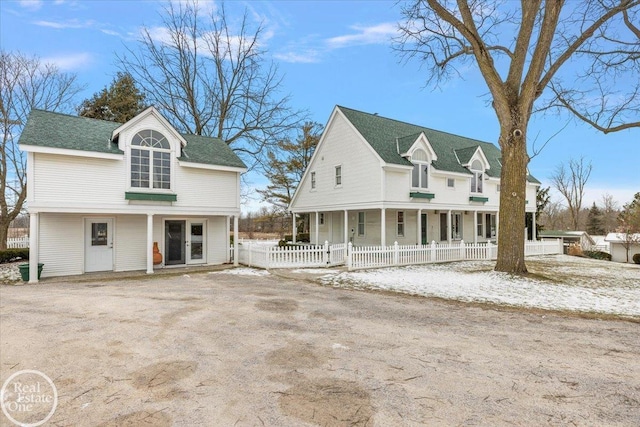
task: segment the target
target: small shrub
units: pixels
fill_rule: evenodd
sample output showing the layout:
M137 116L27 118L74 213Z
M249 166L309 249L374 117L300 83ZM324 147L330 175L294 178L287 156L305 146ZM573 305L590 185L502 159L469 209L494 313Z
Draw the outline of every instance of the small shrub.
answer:
M611 255L608 253L600 251L584 251L583 254L587 257L600 260L604 260L611 261Z
M298 233L296 236L296 241L299 242L309 242L310 240L309 241L310 236L309 233ZM290 234L285 234L283 240L288 241L292 241L294 237Z
M8 249L0 251L0 264L9 262L20 259L25 260L29 259L29 248L15 248L13 249Z
M283 247L287 246L287 241L283 239L278 242L278 247Z
M578 244L571 244L568 249L568 255L577 256L582 256L583 254L583 252L581 246Z
M635 264L640 264L640 253L637 253L633 255L632 259Z

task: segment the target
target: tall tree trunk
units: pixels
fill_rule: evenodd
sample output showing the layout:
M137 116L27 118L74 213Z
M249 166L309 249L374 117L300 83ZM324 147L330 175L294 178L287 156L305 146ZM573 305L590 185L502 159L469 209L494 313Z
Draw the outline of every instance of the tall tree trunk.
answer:
M507 126L501 125L500 143L503 157L502 161L499 222L498 233L498 255L495 270L516 274L523 274L527 272L524 257L525 231L525 216L527 167L529 160L526 145L526 123L516 123Z
M7 220L7 219L3 217L1 218L0 219L0 250L4 250L7 249L8 228L11 222L11 220Z

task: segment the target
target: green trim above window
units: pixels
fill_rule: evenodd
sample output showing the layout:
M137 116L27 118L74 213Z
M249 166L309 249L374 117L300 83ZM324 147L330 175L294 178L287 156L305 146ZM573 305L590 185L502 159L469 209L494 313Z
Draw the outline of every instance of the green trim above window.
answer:
M435 194L431 193L411 192L410 193L410 197L413 198L418 198L431 199L435 198Z
M475 202L481 202L485 203L489 201L488 197L472 196L470 196L469 199L470 201Z
M158 201L164 201L173 202L177 201L177 194L149 193L129 192L125 192L125 199L128 200Z

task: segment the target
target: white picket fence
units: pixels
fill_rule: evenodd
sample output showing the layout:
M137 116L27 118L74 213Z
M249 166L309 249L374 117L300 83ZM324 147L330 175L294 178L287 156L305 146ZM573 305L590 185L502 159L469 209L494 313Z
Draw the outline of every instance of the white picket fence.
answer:
M243 265L260 267L265 269L276 268L326 267L328 266L345 264L346 250L346 244L339 244L331 245L327 242L323 245L285 246L281 247L277 246L267 246L249 241L238 245L239 251L238 262Z
M19 248L29 248L29 236L24 236L26 237L16 238L11 238L7 239L7 247L8 249Z
M429 245L398 245L396 241L395 245L383 247L379 246L353 246L349 243L347 258L347 268L350 270L394 266L412 265L469 260L493 260L497 258L497 246L489 242L487 243L468 244L462 241L458 244L448 245L437 244L433 242ZM558 241L529 241L525 243L525 256L557 254L562 254L562 242Z
M244 241L239 247L239 264L264 268L291 268L322 267L346 265L349 270L396 266L471 260L494 260L497 256L497 245L489 243L468 244L464 242L457 244L437 244L433 242L429 245L398 245L397 242L390 246L355 246L343 243L330 245L327 241L322 245L290 246L278 247ZM525 256L562 254L562 241L529 241L525 243Z

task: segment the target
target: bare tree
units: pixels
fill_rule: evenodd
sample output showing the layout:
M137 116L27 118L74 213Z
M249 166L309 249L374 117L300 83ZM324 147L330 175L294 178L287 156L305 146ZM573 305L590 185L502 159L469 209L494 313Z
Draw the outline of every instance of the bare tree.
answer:
M584 189L592 170L592 166L591 161L586 165L583 157L578 160L570 159L568 171L564 164L559 165L551 178L553 187L566 199L568 210L571 216L571 226L573 230L578 230L580 215L584 193Z
M196 0L189 0L184 2L168 2L163 14L163 29L143 27L138 51L128 47L128 54L119 58L122 70L131 73L147 95L147 100L158 108L179 130L199 135L212 136L222 139L252 167L259 163L268 147L282 139L301 122L300 114L289 107L289 96L281 94L282 80L274 63L266 60L263 48L264 29L261 23L252 28L250 16L246 11L238 23L230 19L223 3L207 16Z
M54 111L71 111L73 99L82 89L77 83L77 78L75 74L61 73L55 65L44 63L37 57L28 57L20 53L0 51L0 124L2 128L2 138L0 148L0 250L5 249L9 225L20 213L26 198L26 158L18 146L18 139L31 109L36 108Z
M605 193L602 197L602 217L603 221L602 224L604 229L606 233L611 232L615 230L618 223L618 216L620 212L618 203L616 202L611 194Z
M527 272L524 260L525 194L528 161L527 134L529 119L535 110L564 107L583 120L589 117L580 114L580 105L571 106L571 97L559 95L568 92L564 82L577 82L575 87L586 88L577 77L592 78L589 73L625 74L627 96L617 97L620 85L606 86L604 74L590 93L606 93L607 105L601 112L598 123L609 113L602 130L620 130L615 121L633 117L635 121L629 122L624 127L637 126L638 97L634 96L640 85L637 55L640 50L640 40L634 26L625 22L637 22L639 0L565 2L561 0L524 0L520 2L468 0L412 0L401 10L404 18L395 46L406 58L416 58L426 64L429 72L428 83L437 83L462 74L457 66L471 64L477 66L487 86L500 127L499 143L502 153L499 236L496 270L517 273ZM609 108L616 100L621 100L616 108ZM578 76L571 74L577 70Z

